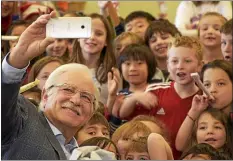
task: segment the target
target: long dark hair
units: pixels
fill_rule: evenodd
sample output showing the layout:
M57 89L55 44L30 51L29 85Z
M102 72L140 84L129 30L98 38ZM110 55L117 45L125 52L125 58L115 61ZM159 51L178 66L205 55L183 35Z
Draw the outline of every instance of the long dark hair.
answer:
M152 21L150 24L147 29L145 33L145 37L144 35L146 45L149 46L149 41L154 34L155 33L167 33L171 34L172 37L181 36L182 36L181 32L178 30L174 24L167 20L159 19L160 20Z
M204 65L201 71L201 78L203 82L203 80L204 72L208 69L212 69L217 68L221 69L226 72L226 73L229 77L232 83L232 63L225 60L215 60L213 61L208 63Z
M196 145L197 143L197 137L196 135L198 127L198 121L202 114L207 113L211 115L214 118L222 123L225 128L226 134L226 142L221 149L218 150L223 151L227 153L232 157L233 153L232 142L232 129L229 129L232 127L228 116L223 112L218 109L212 108L207 108L206 110L202 112L202 113L195 122L193 129L193 132L191 138L191 145Z

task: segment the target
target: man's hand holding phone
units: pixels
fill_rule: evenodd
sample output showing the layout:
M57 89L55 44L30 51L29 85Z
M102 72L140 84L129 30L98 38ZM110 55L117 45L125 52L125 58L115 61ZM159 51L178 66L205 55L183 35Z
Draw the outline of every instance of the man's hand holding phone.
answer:
M26 67L33 58L38 56L42 54L45 50L48 45L54 42L54 39L50 37L46 37L46 25L51 18L55 18L56 16L55 10L49 14L45 14L41 16L28 27L21 35L17 44L13 49L10 54L8 58L8 63L12 66L19 69Z

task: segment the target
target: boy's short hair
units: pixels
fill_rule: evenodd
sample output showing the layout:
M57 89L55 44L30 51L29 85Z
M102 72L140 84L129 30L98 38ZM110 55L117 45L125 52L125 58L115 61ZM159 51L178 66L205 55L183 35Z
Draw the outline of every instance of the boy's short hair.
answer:
M121 67L124 62L128 60L139 60L146 61L148 68L148 76L147 81L150 81L153 77L155 73L157 65L154 54L151 51L148 46L140 44L132 44L128 46L122 51L120 56L117 61L118 68L122 74L122 69Z
M126 17L124 23L125 21L125 25L126 24L133 20L137 18L144 18L149 22L156 20L154 19L156 18L149 13L144 11L135 11L133 12L132 12Z
M214 148L210 145L205 143L200 143L195 145L191 148L185 153L181 156L181 159L183 159L189 155L192 154L192 157L199 156L197 155L203 154L208 155L210 158L210 160L230 160L231 158L223 152L220 152Z
M175 37L174 41L172 43L169 48L174 47L185 47L195 49L197 58L200 64L202 62L203 58L203 51L202 46L200 42L197 38L193 37L185 36L179 36L181 37L177 36L179 37Z
M116 37L114 41L115 47L123 40L126 38L132 38L130 39L134 42L132 43L143 44L143 42L142 38L137 35L137 34L130 32L124 32L122 33Z
M232 35L232 26L233 28L232 23L232 19L229 20L221 27L220 32L227 35L230 34L228 35Z
M108 147L110 146L108 145L113 145L114 149L115 147L116 153L116 159L121 159L119 158L120 154L119 151L116 145L112 140L105 137L95 137L91 138L87 140L86 140L78 146L80 147L87 146L97 146L102 149L104 149Z
M92 116L86 123L87 124L85 124L79 128L77 132L81 130L81 128L82 130L84 126L87 125L101 124L107 127L107 130L110 131L110 127L108 122L106 118L103 116L105 115L103 115L99 112L95 112Z
M98 103L98 107L96 112L98 112L104 116L105 114L105 106L100 100Z
M161 19L159 20L158 20L151 22L146 31L145 36L145 41L148 46L149 42L149 41L151 37L152 37L154 33L167 33L171 34L172 37L179 36L181 36L182 35L180 31L176 28L176 26L167 20Z
M136 34L132 32L123 32L114 39L114 43L115 55L118 56L119 56L120 53L119 52L117 48L118 48L121 43L121 41L127 38L130 38L132 40L132 44L144 44L144 43L143 39Z

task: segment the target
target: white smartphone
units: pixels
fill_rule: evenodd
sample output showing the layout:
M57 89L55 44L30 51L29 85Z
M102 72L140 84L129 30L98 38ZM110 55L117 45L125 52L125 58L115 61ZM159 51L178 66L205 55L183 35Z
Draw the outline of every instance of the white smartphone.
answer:
M89 17L60 17L56 18L51 18L47 24L46 27L46 37L61 38L89 38L91 35L91 18Z

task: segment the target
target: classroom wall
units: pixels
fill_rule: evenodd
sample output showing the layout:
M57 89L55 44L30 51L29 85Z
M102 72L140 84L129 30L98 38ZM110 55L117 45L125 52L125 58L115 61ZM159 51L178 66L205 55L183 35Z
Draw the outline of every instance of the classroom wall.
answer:
M157 16L159 12L158 2L154 1L120 1L120 6L119 11L120 15L124 18L131 12L137 10L141 10L146 11L157 17ZM168 18L173 24L174 22L174 21L176 13L176 9L180 2L181 1L166 1L165 3L167 4L168 10ZM99 9L98 6L97 1L87 1L85 8L85 13L91 13L95 12L99 13Z

